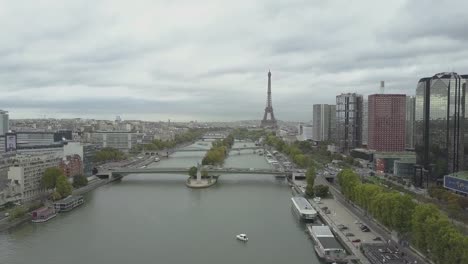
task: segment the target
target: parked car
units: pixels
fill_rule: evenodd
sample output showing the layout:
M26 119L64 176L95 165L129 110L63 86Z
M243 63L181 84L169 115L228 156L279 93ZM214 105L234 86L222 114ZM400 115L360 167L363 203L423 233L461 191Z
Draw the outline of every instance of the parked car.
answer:
M358 243L362 241L359 239L355 239L351 241L354 243Z
M348 227L342 224L340 224L337 226L339 230L347 230L348 228Z

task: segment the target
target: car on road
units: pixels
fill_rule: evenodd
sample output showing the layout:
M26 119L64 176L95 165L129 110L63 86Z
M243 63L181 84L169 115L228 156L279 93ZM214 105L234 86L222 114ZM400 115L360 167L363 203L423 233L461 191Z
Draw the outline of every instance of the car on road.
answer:
M354 243L358 243L362 241L359 239L355 239L351 241Z
M347 230L348 228L348 227L342 224L340 224L337 226L339 230Z
M366 232L370 232L370 229L365 225L361 224L360 227L361 231Z
M349 233L345 233L345 236L349 237L353 237L355 235L353 233L347 232Z

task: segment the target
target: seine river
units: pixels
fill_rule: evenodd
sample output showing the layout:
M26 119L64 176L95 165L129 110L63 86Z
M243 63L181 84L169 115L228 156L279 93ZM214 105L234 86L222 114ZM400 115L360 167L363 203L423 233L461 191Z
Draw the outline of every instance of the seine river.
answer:
M0 264L11 264L41 263L48 264L71 264L96 263L100 264L175 263L197 264L240 263L272 264L279 263L319 263L313 249L313 244L305 232L305 226L297 221L291 210L290 203L291 192L286 182L267 175L223 175L214 187L198 190L190 189L185 186L186 175L156 175L128 175L118 182L101 187L85 195L85 204L71 212L62 214L46 223L40 224L28 223L4 233L0 233ZM225 162L225 167L262 168L270 168L263 156L254 155L251 150L245 150L239 155L234 151ZM151 165L164 167L190 167L201 161L204 152L179 152L167 159ZM246 233L250 239L247 244L235 239L235 234ZM210 147L196 142L197 147ZM245 143L236 143L239 147Z

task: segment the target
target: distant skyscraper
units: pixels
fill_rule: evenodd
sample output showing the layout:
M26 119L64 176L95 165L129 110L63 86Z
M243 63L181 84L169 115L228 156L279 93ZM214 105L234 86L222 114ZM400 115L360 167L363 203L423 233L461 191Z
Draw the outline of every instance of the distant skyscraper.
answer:
M313 129L312 136L313 140L318 141L325 141L333 139L333 133L335 129L336 119L336 105L320 104L314 104L313 107Z
M368 101L367 99L363 99L363 110L362 129L362 145L368 145Z
M271 86L271 73L269 70L268 75L268 80L267 97L267 101L265 109L264 116L261 122L261 127L276 128L277 128L277 122L275 118L272 105ZM270 115L270 119L268 119L268 115Z
M7 111L0 110L0 135L4 135L8 132L9 128L9 116Z
M405 146L406 98L405 94L373 94L368 97L368 148L373 150L385 152L401 152L405 150Z
M348 93L336 96L336 130L335 141L341 152L347 152L354 148L361 147L362 143L362 118L363 96L355 93Z
M468 155L465 155L465 149L468 149L468 138L465 140L465 134L468 130L466 121L467 115L465 111L467 101L467 94L466 84L468 75L460 75L452 72L450 73L441 73L419 80L416 91L415 108L415 146L417 162L420 167L416 169L415 178L415 184L421 186L425 180L433 181L439 179L449 173L460 171L465 169L464 164L468 164Z
M413 149L414 147L414 131L415 111L415 97L413 96L407 96L406 99L406 128L405 126L406 132L406 148Z

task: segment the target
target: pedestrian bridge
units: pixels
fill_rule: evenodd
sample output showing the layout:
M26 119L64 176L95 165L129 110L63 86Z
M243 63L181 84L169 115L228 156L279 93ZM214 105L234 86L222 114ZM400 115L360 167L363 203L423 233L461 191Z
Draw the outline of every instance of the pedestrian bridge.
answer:
M125 176L129 174L179 174L188 175L190 167L184 168L163 168L155 167L153 168L119 168L109 171L111 178ZM243 174L266 175L274 175L278 177L286 177L288 172L277 171L279 170L267 169L245 168L212 168L210 169L201 169L207 171L209 175L230 174Z

